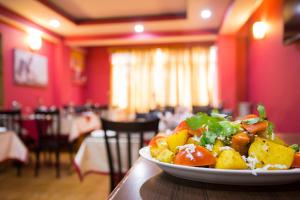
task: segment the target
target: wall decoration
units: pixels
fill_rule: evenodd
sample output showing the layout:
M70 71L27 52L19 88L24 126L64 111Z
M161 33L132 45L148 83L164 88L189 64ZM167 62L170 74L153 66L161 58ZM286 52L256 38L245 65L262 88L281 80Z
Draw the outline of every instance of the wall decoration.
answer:
M48 61L47 57L37 54L26 51L25 50L15 49L14 52L14 79L16 83L21 85L36 86L46 86L48 82Z
M86 82L87 78L85 74L85 53L83 50L77 49L73 49L71 50L70 59L70 64L72 71L73 75L72 76L73 82L78 85L82 85Z

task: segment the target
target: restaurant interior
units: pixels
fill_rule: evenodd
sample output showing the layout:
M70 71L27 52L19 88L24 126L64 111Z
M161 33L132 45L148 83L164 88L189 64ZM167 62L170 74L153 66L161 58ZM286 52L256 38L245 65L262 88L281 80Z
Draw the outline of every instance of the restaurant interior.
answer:
M0 0L0 200L125 199L288 199L300 195L300 190L292 186L268 186L300 181L300 155L299 151L300 137L300 124L298 120L300 113L300 91L297 87L300 73L300 0L109 0ZM268 145L270 152L279 152L278 162L268 158L268 148L260 161L258 149L259 140ZM202 155L209 154L202 164L194 164L187 158L197 151ZM245 149L234 146L235 135L246 138ZM234 157L235 165L225 166L229 159L222 154L236 152L239 158ZM252 166L249 159L251 155L262 164L257 171L257 163ZM154 145L165 145L166 149L155 152ZM272 169L280 171L263 174L259 169ZM186 153L186 165L179 157L181 153ZM236 165L238 158L244 163ZM221 140L222 146L215 150Z

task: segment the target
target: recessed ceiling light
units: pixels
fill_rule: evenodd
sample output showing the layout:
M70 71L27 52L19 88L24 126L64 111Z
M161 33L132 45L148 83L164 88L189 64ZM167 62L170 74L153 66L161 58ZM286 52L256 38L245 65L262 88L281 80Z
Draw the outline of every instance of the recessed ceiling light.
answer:
M55 28L61 27L59 26L61 25L59 21L55 19L53 19L49 21L50 26L54 27Z
M134 27L134 31L137 33L141 33L144 32L144 26L141 24L136 24Z
M205 9L201 11L200 15L203 19L207 19L211 17L212 15L212 14L211 10L207 9Z

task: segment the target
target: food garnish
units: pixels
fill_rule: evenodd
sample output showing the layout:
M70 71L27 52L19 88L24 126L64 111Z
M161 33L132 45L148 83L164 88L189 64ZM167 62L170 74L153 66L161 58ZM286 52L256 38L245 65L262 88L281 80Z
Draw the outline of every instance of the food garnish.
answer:
M183 121L174 129L173 133L169 135L161 134L156 135L149 143L151 156L159 161L173 164L197 167L207 167L219 169L235 169L242 170L246 169L255 170L285 170L293 168L300 168L300 148L298 144L288 145L274 133L274 124L268 120L265 108L261 103L257 108L258 115L252 114L243 117L242 119L233 121L230 116L213 111L210 115L201 112Z

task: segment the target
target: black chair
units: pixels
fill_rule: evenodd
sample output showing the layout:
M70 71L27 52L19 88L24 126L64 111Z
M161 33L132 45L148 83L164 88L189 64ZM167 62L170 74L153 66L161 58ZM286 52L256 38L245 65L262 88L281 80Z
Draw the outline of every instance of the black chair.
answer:
M9 130L15 131L19 136L21 133L21 128L19 124L19 123L21 120L21 111L19 110L0 110L0 126L6 127Z
M173 114L175 113L175 107L171 106L165 106L163 110L165 111L163 112L169 112Z
M69 143L67 136L61 135L60 130L60 111L57 109L53 110L43 111L35 110L35 117L38 134L38 143L37 147L35 151L36 155L35 175L38 176L40 167L40 153L45 152L51 154L53 151L55 154L55 159L56 177L59 178L60 176L60 154L63 149L67 148L70 154L70 158L72 161L72 153L73 147L71 143Z
M124 175L122 171L123 167L121 161L120 150L120 146L119 139L121 135L124 135L127 140L127 156L128 162L126 170L129 170L132 164L131 151L131 136L135 134L139 134L139 146L140 148L144 146L144 132L153 132L156 134L158 131L159 119L155 119L147 121L129 122L120 122L110 121L106 119L101 118L102 127L104 131L104 133L107 155L109 167L110 181L110 188L112 192L116 185L120 182ZM113 162L113 158L111 141L115 141L115 147L117 166L114 166ZM113 131L117 134L111 135L107 134L108 129L109 130Z
M175 107L173 106L164 106L166 107L162 107L153 109L150 110L150 113L162 113L164 115L167 113L165 112L169 112L173 114L175 113Z
M4 127L8 130L10 131L14 131L18 136L21 136L21 124L20 126L21 118L21 111L19 110L0 110L0 126ZM23 165L19 162L16 162L17 170L17 175L20 176L21 174L21 165Z
M144 121L153 120L159 118L158 112L154 112L152 111L148 113L136 113L135 116L136 121L138 121L141 120L139 121L146 120Z
M196 113L202 112L208 114L208 115L211 114L211 113L213 109L212 107L208 105L209 106L192 106L192 113L194 114L198 114Z

